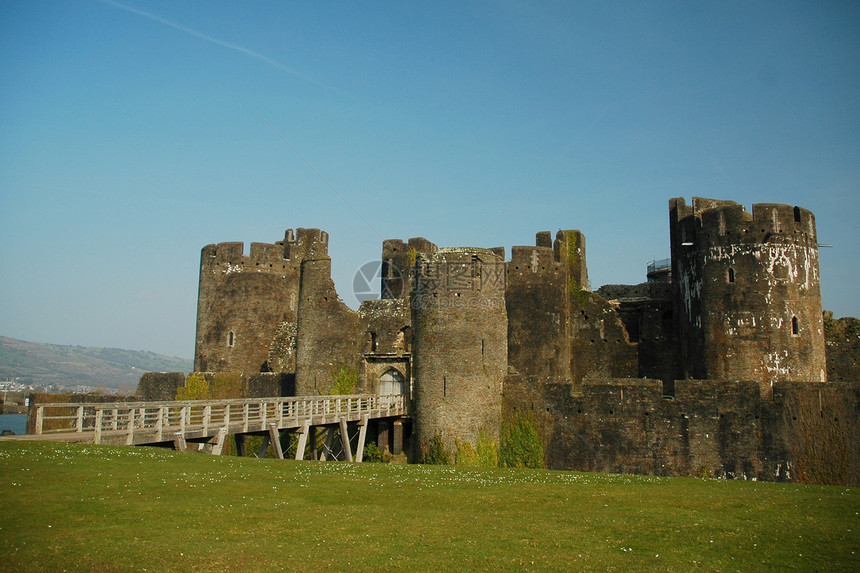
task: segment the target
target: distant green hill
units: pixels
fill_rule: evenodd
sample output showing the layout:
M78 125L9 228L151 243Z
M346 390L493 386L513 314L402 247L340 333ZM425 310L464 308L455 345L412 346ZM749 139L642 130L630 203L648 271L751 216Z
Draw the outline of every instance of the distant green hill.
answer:
M130 392L134 390L143 372L152 371L190 372L194 366L192 360L166 356L144 351L59 345L30 342L0 336L0 381L13 380L22 384L38 387L55 386L67 388L78 386L120 389Z

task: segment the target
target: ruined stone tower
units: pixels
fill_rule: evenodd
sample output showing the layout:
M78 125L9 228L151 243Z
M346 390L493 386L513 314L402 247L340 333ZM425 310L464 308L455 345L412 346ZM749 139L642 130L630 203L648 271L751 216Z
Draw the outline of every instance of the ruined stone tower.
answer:
M418 452L424 452L435 436L440 436L449 452L454 450L455 440L466 441L476 446L481 430L496 441L499 437L503 380L507 371L507 320L505 308L505 262L493 251L476 248L452 248L439 250L429 257L419 256L415 265L411 303L412 308L414 399L412 408Z
M412 269L419 254L429 258L438 249L436 245L422 237L410 238L407 243L397 238L383 241L382 257L381 298L385 299L394 298L408 298L413 287L412 283L413 277Z
M825 351L819 278L818 251L814 215L806 209L778 204L755 204L751 215L735 202L695 198L689 207L682 197L670 200L670 232L675 315L680 334L682 363L687 378L759 381L763 396L771 396L774 382L789 381L826 381Z
M295 344L299 283L301 263L306 257L327 254L328 234L317 229L300 229L295 234L291 228L286 231L284 240L273 244L251 243L250 255L243 254L243 242L228 242L208 245L202 249L201 256L194 371L236 371L248 374L262 371L295 372Z

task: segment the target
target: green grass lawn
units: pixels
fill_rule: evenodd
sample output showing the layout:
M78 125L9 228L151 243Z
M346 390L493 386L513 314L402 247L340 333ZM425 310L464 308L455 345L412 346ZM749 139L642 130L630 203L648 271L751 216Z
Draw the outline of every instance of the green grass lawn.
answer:
M549 571L597 570L736 571L792 569L802 571L860 570L860 490L842 487L556 472L552 471L305 462L182 454L160 449L0 441L0 571L379 571L392 569L442 571L482 570Z

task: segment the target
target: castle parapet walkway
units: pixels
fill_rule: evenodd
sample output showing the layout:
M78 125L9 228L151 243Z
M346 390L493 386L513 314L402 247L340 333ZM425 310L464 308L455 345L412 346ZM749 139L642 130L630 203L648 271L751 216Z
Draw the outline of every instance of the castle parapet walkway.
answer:
M108 403L45 403L36 405L34 434L25 438L57 441L120 445L153 445L172 441L177 450L185 451L187 441L211 442L213 454L221 454L226 435L236 435L238 447L244 442L240 438L248 434L263 434L265 438L263 454L271 443L278 457L283 458L279 437L281 430L299 430L299 438L296 459L302 459L310 430L319 426L340 427L346 461L353 461L347 430L347 422L358 422L359 434L356 461L361 461L368 420L372 419L397 418L407 415L405 395L340 395L335 396L287 397L218 400L170 401Z

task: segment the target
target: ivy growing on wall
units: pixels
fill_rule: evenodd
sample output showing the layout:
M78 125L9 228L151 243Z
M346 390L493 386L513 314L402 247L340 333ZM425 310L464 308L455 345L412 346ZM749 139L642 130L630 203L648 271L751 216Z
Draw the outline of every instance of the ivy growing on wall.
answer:
M481 430L476 447L467 441L455 440L456 450L455 464L460 466L475 467L499 467L499 450L497 441L485 432Z
M435 434L429 441L423 454L425 464L438 465L451 465L451 460L450 455L445 447L443 439L440 434Z
M502 430L502 436L499 451L499 467L534 468L544 468L544 448L538 431L533 423L529 419L521 418L515 422L505 425Z
M358 372L356 368L344 364L332 368L332 378L333 384L329 394L332 395L346 395L353 394L358 383Z

